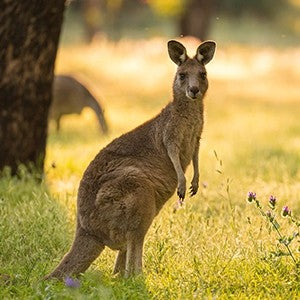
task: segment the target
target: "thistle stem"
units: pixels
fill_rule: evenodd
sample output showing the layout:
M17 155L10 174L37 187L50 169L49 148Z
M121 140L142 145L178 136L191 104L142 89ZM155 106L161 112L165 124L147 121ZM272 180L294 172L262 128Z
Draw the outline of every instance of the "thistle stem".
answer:
M290 256L296 265L297 265L297 262L294 257L289 247L289 246L284 243L283 243L285 247L286 247L288 251ZM274 224L273 220L270 220L270 221L277 232L280 238L284 238L283 237L276 225Z
M268 219L271 223L275 229L280 238L282 239L283 237L281 233L274 222L274 220L269 219L263 210L261 206L259 201L256 199L255 198L256 205L262 215L263 216L268 218ZM289 246L284 243L283 243L285 247L286 247L288 251L290 256L296 265L297 267L297 262L292 253L289 247Z

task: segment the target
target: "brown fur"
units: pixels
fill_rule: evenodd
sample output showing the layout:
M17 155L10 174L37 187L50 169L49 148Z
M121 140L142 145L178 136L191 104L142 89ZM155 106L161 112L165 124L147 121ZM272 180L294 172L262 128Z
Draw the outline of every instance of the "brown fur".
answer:
M52 103L50 109L49 117L56 122L56 128L58 132L60 128L60 121L62 116L68 114L80 114L85 107L91 108L95 113L98 119L101 128L104 134L108 133L108 129L106 121L104 117L103 111L97 100L95 98L86 87L72 76L64 75L56 75L54 79L53 86L53 98Z
M133 130L116 139L103 149L99 153L90 164L84 174L80 184L78 195L78 203L77 228L74 242L72 247L57 267L47 278L55 277L61 278L67 275L78 274L85 271L106 246L119 251L115 264L114 273L120 273L128 276L142 272L142 255L144 238L153 220L167 200L171 197L177 187L177 192L180 198L184 200L186 189L186 181L184 173L189 163L193 160L194 174L191 186L191 195L197 194L199 176L198 167L198 158L199 142L203 126L203 98L208 87L208 82L206 77L205 64L212 59L215 49L215 42L203 42L198 48L195 58L188 58L184 46L174 40L168 43L170 57L178 66L173 86L173 101L166 106L157 116Z

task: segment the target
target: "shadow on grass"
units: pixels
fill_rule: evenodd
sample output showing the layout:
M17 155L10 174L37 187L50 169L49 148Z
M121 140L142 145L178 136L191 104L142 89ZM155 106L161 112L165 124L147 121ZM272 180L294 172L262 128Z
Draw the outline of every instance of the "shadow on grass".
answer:
M0 272L2 280L0 282L0 294L4 297L21 297L25 294L30 294L31 288L31 284L42 278L54 265L53 260L57 257L61 257L71 239L71 230L66 221L66 213L65 208L60 203L50 196L46 186L44 182L40 183L36 182L36 175L28 173L24 170L17 176L10 176L8 172L2 173L0 177L0 234L1 238L0 251Z
M50 195L45 184L37 182L34 176L23 169L20 176L10 176L8 172L2 174L0 178L0 234L1 238L0 251L0 294L2 298L24 298L38 297L50 299L60 297L64 299L117 299L146 299L150 297L143 277L137 277L126 280L122 278L115 278L110 274L104 275L99 271L88 271L80 277L80 287L76 289L67 287L64 282L54 280L44 281L43 277L53 269L66 252L71 244L72 236L71 226L66 220L67 213L65 207Z
M89 297L93 298L97 297L99 299L150 299L151 297L145 282L145 279L143 275L133 277L126 279L120 276L113 276L110 272L106 273L102 273L101 271L92 270L94 271L89 271L83 276L82 280L81 291L89 295Z
M112 277L112 275L104 275L101 271L88 271L77 279L78 285L79 286L73 287L66 286L65 282L56 280L40 281L33 284L33 294L37 294L47 299L54 299L58 298L63 299L99 299L103 300L120 299L150 299L151 297L147 288L143 277L139 276L127 279L116 277Z

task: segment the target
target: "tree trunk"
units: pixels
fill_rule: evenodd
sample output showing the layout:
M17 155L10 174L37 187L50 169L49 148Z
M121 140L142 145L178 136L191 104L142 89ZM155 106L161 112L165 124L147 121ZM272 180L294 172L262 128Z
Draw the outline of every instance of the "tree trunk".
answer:
M0 17L1 21L0 28L0 146L0 171L5 166L9 166L14 175L20 163L28 166L32 166L39 171L43 171L46 144L48 112L52 96L52 84L54 73L54 67L65 4L65 0L24 0L20 1L10 0L1 0L0 5Z
M203 41L208 37L210 26L211 19L215 8L214 4L215 0L187 0L186 6L180 19L180 34L184 36L188 36L187 35L196 37Z
M83 15L83 19L85 32L85 38L87 43L91 43L94 37L99 30L103 22L102 17L103 19L103 12L105 4L106 3L102 0L85 0L81 2Z

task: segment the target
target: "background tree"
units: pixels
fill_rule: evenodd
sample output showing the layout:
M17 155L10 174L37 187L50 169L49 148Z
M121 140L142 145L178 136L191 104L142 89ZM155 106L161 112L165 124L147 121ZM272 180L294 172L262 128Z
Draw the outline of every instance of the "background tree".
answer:
M239 31L240 26L237 26L237 22L247 26L250 22L258 24L269 24L273 29L275 25L281 30L285 31L296 32L299 27L297 22L299 13L299 0L207 0L91 0L76 0L71 3L67 17L67 23L77 28L72 33L68 33L68 41L73 36L75 40L90 42L95 35L105 36L109 39L114 40L118 40L122 38L145 38L157 35L164 36L191 35L201 39L214 38L215 29L221 24L229 24L232 28L232 33Z
M80 0L78 3L74 2L73 7L82 17L82 23L84 28L85 36L84 40L88 43L92 42L92 41L96 34L108 28L110 29L110 38L120 38L120 26L119 21L121 13L125 13L126 14L128 10L123 11L125 6L125 0L113 0L109 1L105 0ZM130 0L128 3L132 4Z
M103 0L81 0L81 6L83 17L83 21L85 32L85 38L87 43L90 43L97 32L101 30L102 25L103 21L103 13L105 6L105 1Z
M231 17L243 17L247 15L258 18L270 19L274 19L279 14L282 9L286 9L292 5L292 1L288 0L250 0L252 1L244 0L225 0L227 1L219 0L214 0L216 4L215 8L216 8L218 14L223 13Z
M216 15L226 15L232 18L237 18L247 16L249 16L266 20L275 19L278 15L281 9L289 7L289 2L286 0L254 0L250 1L244 0L225 0L227 1L219 0L181 0L183 4L180 16L179 25L179 31L182 36L190 35L203 40L207 39L209 34L213 18Z
M190 35L198 38L201 40L207 39L210 28L212 16L213 16L215 7L215 0L209 0L211 1L203 0L186 0L185 6L180 17L179 27L180 34L184 36Z
M65 0L34 0L14 1L0 1L0 17L1 21L0 30L1 37L0 52L0 171L5 166L9 166L15 175L19 164L34 165L39 171L43 169L46 145L48 112L51 100L51 92L54 73L54 66L63 17Z

